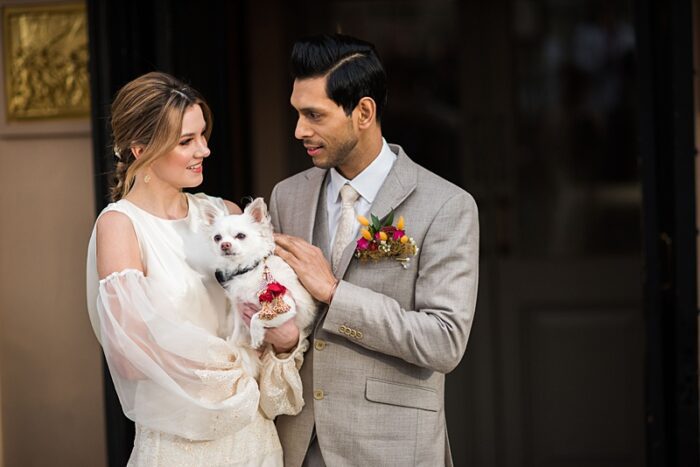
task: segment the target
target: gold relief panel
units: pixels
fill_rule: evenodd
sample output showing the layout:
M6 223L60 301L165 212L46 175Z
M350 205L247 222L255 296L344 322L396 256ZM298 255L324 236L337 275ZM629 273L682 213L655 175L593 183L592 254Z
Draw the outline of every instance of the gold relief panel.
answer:
M5 7L3 12L5 101L7 120L32 120L54 118L88 116L90 107L88 57L87 17L84 4L60 4L48 6Z

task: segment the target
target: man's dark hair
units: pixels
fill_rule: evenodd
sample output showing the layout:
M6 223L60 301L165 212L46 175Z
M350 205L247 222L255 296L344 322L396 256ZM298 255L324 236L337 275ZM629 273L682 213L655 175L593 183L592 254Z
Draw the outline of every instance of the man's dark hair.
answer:
M370 43L349 36L338 34L324 34L300 39L293 46L291 57L291 70L293 79L303 79L327 76L326 93L331 100L343 107L346 115L350 115L362 97L371 97L376 102L376 116L379 123L387 99L386 74L374 46Z

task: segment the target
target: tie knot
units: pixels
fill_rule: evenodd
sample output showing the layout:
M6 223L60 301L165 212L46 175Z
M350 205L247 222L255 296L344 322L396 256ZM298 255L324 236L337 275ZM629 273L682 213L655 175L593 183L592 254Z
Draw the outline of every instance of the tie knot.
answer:
M341 189L340 192L341 199L343 204L348 204L353 205L359 196L359 194L351 185L346 183Z

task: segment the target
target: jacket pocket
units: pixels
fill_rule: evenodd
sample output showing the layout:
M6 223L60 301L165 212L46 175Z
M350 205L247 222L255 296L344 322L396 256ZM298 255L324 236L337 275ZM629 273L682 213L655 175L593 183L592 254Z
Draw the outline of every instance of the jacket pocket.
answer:
M367 400L380 403L397 406L415 408L434 412L439 410L439 404L437 392L429 388L413 385L385 381L373 378L368 378L366 382L366 391L365 395Z

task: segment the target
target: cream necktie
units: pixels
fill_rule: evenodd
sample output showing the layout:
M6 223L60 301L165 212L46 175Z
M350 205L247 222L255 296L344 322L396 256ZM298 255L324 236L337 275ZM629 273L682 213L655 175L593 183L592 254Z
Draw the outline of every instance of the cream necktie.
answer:
M351 241L356 225L356 217L354 205L360 195L351 185L346 183L340 190L341 202L341 212L332 247L332 251L331 255L333 268L336 269L341 258L344 250Z

